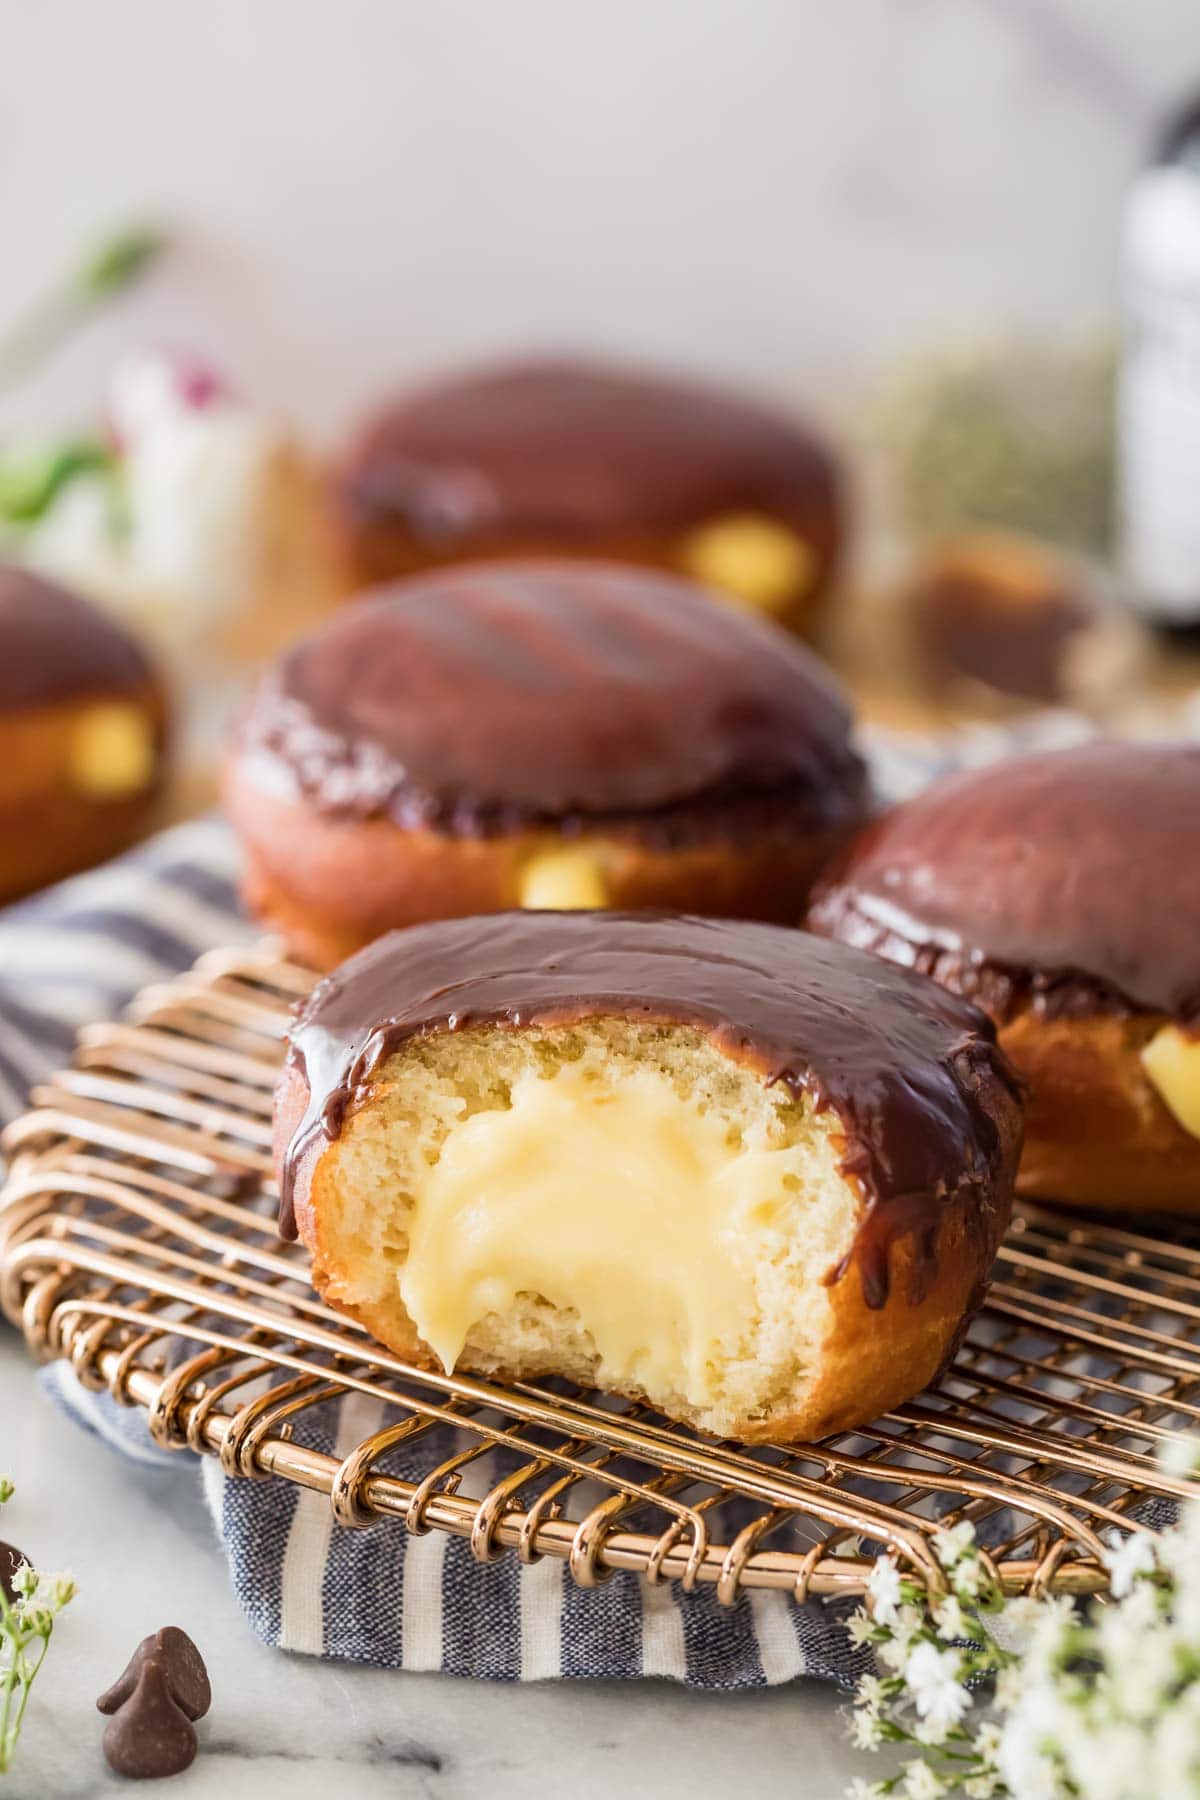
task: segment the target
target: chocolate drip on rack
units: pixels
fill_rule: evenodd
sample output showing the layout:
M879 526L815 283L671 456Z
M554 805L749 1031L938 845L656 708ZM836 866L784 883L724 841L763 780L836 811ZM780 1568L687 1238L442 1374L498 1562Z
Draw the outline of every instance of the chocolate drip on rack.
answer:
M983 1210L1003 1162L1004 1146L992 1113L999 1083L1015 1094L1018 1083L998 1049L990 1023L964 1002L923 979L858 952L779 927L660 914L522 912L440 922L388 935L318 985L292 1030L290 1055L308 1082L308 1109L282 1159L280 1230L295 1236L295 1179L300 1159L319 1137L334 1139L375 1070L409 1038L477 1026L557 1026L599 1016L698 1027L726 1055L837 1114L844 1128L843 1171L859 1185L868 1204L854 1253L868 1304L878 1308L887 1299L891 1244L908 1235L914 1246L914 1299L928 1286L941 1211L951 1200L974 1191Z

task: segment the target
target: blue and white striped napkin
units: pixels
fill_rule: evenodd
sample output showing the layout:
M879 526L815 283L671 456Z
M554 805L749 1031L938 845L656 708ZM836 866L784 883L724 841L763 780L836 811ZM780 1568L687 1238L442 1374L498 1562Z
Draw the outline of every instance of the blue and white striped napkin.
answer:
M580 1591L555 1559L525 1567L512 1555L478 1566L464 1543L437 1531L413 1537L392 1522L368 1531L337 1529L326 1500L286 1482L229 1478L207 1457L201 1474L241 1607L255 1632L272 1646L315 1655L498 1680L666 1677L703 1689L769 1686L807 1674L851 1687L866 1667L831 1608L796 1604L782 1593L748 1593L726 1610L707 1589L688 1595L620 1573L598 1591ZM188 967L204 949L253 939L255 932L239 915L235 899L236 847L221 820L207 819L173 829L118 861L0 914L0 1117L7 1121L23 1108L29 1087L67 1059L79 1026L116 1015L139 988ZM939 745L875 735L868 744L880 791L892 798L912 792L938 772L1012 748L1012 737L986 730ZM64 1364L43 1371L41 1378L71 1415L136 1463L159 1463L167 1455L152 1445L139 1415L80 1388ZM298 1440L340 1458L382 1423L378 1402L359 1394L308 1418L297 1430ZM396 1471L416 1480L446 1454L446 1443L422 1439ZM1079 734L1077 721L1041 722L1035 742L1058 741Z

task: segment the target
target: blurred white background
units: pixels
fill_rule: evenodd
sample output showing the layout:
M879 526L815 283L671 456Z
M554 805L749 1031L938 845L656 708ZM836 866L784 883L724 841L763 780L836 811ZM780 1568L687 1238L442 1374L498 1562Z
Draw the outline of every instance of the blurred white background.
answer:
M0 0L0 190L5 196L0 313L9 318L98 232L128 217L164 220L180 237L173 260L6 406L6 421L71 418L89 405L117 343L165 336L216 352L250 391L327 436L392 378L509 344L607 346L715 366L826 398L897 350L996 326L1076 327L1112 314L1116 233L1121 195L1165 106L1200 84L1200 7L1192 0L505 0L118 0Z

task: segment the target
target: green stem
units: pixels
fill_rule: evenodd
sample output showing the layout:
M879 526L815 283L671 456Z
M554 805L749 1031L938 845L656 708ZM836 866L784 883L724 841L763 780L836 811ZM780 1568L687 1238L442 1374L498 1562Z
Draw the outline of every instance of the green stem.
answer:
M123 230L98 246L64 279L37 300L0 341L0 391L13 386L30 374L93 310L131 285L158 259L168 242L163 234L147 227Z
M13 1609L4 1591L0 1587L0 1644L8 1644L12 1665L6 1669L0 1669L0 1678L4 1686L3 1704L0 1710L0 1773L7 1773L10 1759L10 1720L13 1690L17 1680L17 1660L20 1653L18 1645L19 1633L13 1615Z
M16 1716L12 1726L14 1742L19 1738L33 1682L39 1672L48 1650L49 1638L48 1634L40 1639L40 1647L35 1661L31 1667L27 1667L22 1678L22 1693Z
M0 1773L7 1773L11 1754L10 1729L10 1719L12 1695L17 1680L15 1658L12 1668L4 1673L4 1693L3 1706L0 1712Z
M34 370L57 345L67 337L86 310L76 295L66 291L57 291L44 296L9 331L0 343L0 390L12 387Z

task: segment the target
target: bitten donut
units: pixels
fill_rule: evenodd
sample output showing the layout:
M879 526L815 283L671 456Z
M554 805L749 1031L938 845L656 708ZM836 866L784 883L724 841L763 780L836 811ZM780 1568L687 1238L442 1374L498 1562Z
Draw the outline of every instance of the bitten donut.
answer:
M144 833L151 825L163 767L165 712L163 694L142 652L120 627L81 598L22 567L0 564L0 900L7 900L113 855Z
M849 743L849 712L833 681L799 643L766 622L736 614L678 579L604 564L505 564L442 571L410 580L340 612L266 675L236 731L225 779L226 804L245 845L247 904L317 966L329 966L392 927L438 917L529 907L626 906L795 919L818 868L867 810L866 772Z
M1021 1128L1016 1085L984 1016L922 977L796 931L753 923L646 914L516 913L436 923L389 935L317 986L295 1025L275 1107L284 1235L300 1234L311 1250L316 1288L399 1354L426 1367L520 1378L555 1375L646 1399L666 1415L739 1440L783 1442L860 1425L921 1390L948 1361L981 1294L1009 1213Z
M812 929L922 971L985 1008L999 1025L1000 1043L1029 1083L1026 1141L1018 1188L1029 1195L1103 1209L1200 1212L1200 746L1103 742L1008 760L946 780L866 828L822 884L809 915Z
M844 533L842 483L836 462L804 426L740 397L663 375L578 361L502 364L442 381L398 400L365 425L346 451L334 482L334 515L353 587L359 587L463 558L571 554L658 566L698 579L798 629L810 626L827 594Z

